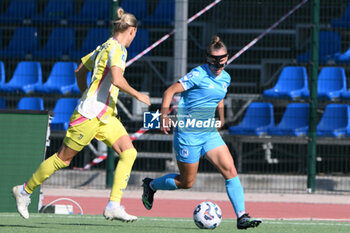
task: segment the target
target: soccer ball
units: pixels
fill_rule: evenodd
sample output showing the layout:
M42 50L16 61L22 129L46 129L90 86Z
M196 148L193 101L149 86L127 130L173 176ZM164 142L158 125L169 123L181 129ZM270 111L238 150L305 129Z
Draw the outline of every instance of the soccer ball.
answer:
M220 207L214 203L209 201L207 201L200 203L195 209L193 214L193 218L196 225L201 229L215 229L221 223L222 217L222 213Z

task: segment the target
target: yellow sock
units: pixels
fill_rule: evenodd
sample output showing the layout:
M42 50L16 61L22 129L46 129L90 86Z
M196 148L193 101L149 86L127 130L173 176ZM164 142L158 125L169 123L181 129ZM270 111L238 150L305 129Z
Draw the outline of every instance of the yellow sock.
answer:
M64 168L68 166L67 164L63 162L60 158L59 159L56 152L55 154L50 157L41 163L41 164L37 170L32 176L26 184L25 187L25 191L29 193L32 193L36 187L37 187L45 181L50 176L56 171L62 168Z
M112 188L110 197L110 201L112 201L120 203L123 193L125 190L127 186L131 171L133 165L137 155L137 153L136 149L132 148L119 153L121 154L119 156L120 158L116 168L114 178L114 182Z

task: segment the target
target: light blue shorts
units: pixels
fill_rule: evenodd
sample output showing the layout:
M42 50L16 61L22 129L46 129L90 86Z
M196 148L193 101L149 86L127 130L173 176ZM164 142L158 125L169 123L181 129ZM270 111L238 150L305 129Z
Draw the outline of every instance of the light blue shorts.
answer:
M181 144L177 139L177 137L174 137L174 147L176 158L178 161L186 163L194 163L198 162L201 156L203 156L209 151L215 148L220 146L225 145L225 143L218 132L216 133L211 133L204 144L194 146Z

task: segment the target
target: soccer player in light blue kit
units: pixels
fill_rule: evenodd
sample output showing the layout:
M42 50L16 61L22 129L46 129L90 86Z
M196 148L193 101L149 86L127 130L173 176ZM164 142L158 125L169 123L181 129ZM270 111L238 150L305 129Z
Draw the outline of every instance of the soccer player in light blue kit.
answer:
M142 200L146 209L151 210L153 203L154 195L157 190L165 190L188 189L194 184L199 164L200 156L203 156L216 167L225 179L226 191L237 216L237 229L246 229L252 227L256 227L262 222L261 219L251 218L245 211L245 206L244 193L231 155L226 145L217 130L220 126L214 120L216 108L218 109L221 126L224 124L224 98L231 80L230 76L224 69L228 59L227 47L218 36L214 36L212 41L207 49L207 58L208 64L203 65L195 68L185 76L166 90L163 97L161 116L161 131L168 135L169 127L168 110L174 94L181 93L177 123L174 133L174 146L178 167L181 174L169 174L155 179L147 178L143 179L143 191Z

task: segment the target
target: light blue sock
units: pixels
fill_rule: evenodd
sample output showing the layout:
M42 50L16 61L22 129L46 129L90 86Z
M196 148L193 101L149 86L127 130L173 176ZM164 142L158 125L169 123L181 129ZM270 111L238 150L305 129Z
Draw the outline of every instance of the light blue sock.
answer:
M174 190L178 189L178 188L175 183L175 177L179 174L168 174L166 175L155 179L151 182L150 187L155 190Z
M238 176L235 177L227 180L226 179L226 183L225 183L228 196L234 208L237 217L240 217L241 213L244 213L245 211L245 203L243 187L242 186Z

